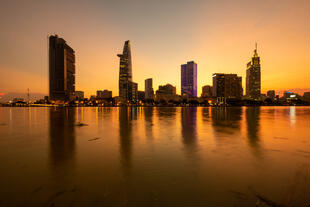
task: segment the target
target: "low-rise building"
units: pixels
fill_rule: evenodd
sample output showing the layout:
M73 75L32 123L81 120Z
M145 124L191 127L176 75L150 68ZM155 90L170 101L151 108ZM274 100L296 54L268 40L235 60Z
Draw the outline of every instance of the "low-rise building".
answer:
M304 97L304 101L310 103L310 92L304 92L303 99Z
M107 90L103 90L102 92L102 90L98 90L97 93L97 99L105 99L112 98L112 91Z
M84 92L82 91L75 91L75 95L76 99L81 100L85 99L84 98Z
M206 85L202 87L202 92L201 97L206 98L212 97L213 96L212 93L213 87L209 85Z
M271 90L267 91L267 97L273 100L275 99L275 90Z

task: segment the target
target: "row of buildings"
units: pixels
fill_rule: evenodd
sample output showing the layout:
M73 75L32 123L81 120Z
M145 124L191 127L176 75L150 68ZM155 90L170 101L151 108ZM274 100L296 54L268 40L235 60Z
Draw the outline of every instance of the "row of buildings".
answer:
M154 91L152 78L146 79L144 91L139 91L137 83L133 81L131 47L129 39L124 45L122 54L116 55L120 58L119 71L119 94L116 98L118 102L125 103L136 103L142 100L146 101L159 100L175 100L183 97L190 98L197 98L197 64L193 60L181 65L181 96L176 95L176 87L170 84L163 85L159 86L158 90ZM60 38L56 35L49 36L49 100L54 103L61 102L67 102L84 99L84 95L83 91L75 91L75 51L68 45L64 39ZM262 100L261 87L261 73L260 58L257 52L257 44L253 56L247 65L246 74L246 84L245 97L242 85L242 77L235 74L214 73L212 77L213 86L207 85L202 87L202 92L201 97L206 98L212 98L219 102L224 102L228 99L240 99L244 97L251 100ZM106 90L99 90L96 95L89 99L94 99L105 100L113 98L112 91ZM276 96L274 91L268 91L266 96L274 99Z
M123 53L118 55L120 57L119 80L119 97L125 102L136 102L142 99L147 100L153 99L162 100L160 99L168 100L172 100L176 99L176 88L170 84L159 87L155 94L152 85L152 79L150 78L145 80L145 90L143 96L143 91L138 91L137 83L132 82L132 71L130 42L126 41L124 46ZM240 99L243 97L242 78L236 74L231 74L215 73L213 76L213 86L204 86L203 89L202 97L215 97L219 101L224 101L228 98ZM246 96L250 99L257 100L261 100L261 75L260 58L258 55L256 46L253 57L247 65L246 82ZM181 96L185 96L189 98L197 98L197 63L190 61L181 65Z

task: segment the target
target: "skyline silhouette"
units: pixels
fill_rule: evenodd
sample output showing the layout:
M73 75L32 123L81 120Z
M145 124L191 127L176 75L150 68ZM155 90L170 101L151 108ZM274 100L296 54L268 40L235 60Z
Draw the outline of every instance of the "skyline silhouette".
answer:
M62 3L61 8L50 2L41 2L37 1L23 2L12 1L5 4L0 9L2 16L0 23L4 29L1 34L0 65L0 94L11 92L25 92L29 87L32 93L48 94L48 81L47 34L57 33L67 41L76 51L76 90L84 90L86 97L95 94L96 90L111 89L115 95L118 90L118 76L119 62L115 54L121 53L121 43L128 38L132 43L132 65L135 76L135 80L142 90L146 78L153 77L153 88L157 89L159 85L170 83L177 87L177 93L180 94L180 65L187 61L194 60L198 65L198 90L197 94L201 94L201 86L212 84L212 73L235 73L245 78L246 72L246 64L252 55L255 42L258 42L258 48L262 61L262 92L269 90L283 91L287 89L297 88L301 90L309 87L303 79L310 77L309 67L310 63L307 57L307 45L310 29L308 25L310 3L303 0L293 2L289 1L284 1L280 4L274 1L261 1L258 5L257 1L208 1L196 0L189 2L172 0L163 2L143 1L132 1L112 2L106 1L98 2L94 1L87 4L80 1ZM58 10L57 16L51 11ZM72 13L66 12L72 7ZM245 79L243 79L243 86L245 89ZM187 30L183 28L192 28Z

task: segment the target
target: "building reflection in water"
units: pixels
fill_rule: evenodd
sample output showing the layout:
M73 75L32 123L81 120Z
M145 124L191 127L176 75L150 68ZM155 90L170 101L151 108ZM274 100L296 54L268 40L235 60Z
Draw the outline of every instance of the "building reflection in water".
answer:
M182 108L181 111L181 118L182 134L183 142L186 147L191 150L194 150L196 146L197 136L197 108L195 107L188 107L186 108Z
M63 176L70 173L73 169L75 157L75 116L76 110L72 108L62 108L58 109L54 108L49 108L49 130L50 162L51 168L55 170L57 176L59 174Z
M137 119L137 115L138 109L135 107L130 108L128 107L120 107L119 110L119 135L120 139L119 143L120 149L120 162L123 169L125 175L128 175L128 172L131 167L132 146L132 140L133 142L132 133L132 128L133 128L132 124L132 120L136 120Z
M158 107L156 112L157 112L157 115L159 119L160 120L165 122L175 118L177 109L174 107Z
M260 107L247 107L246 110L246 118L247 128L247 132L249 143L250 146L256 149L260 148L259 147L260 137L259 138L260 124Z
M146 137L148 138L152 138L153 136L153 127L154 123L153 122L153 118L154 108L152 107L145 107L143 108L145 124L145 129Z
M224 135L228 135L233 133L240 132L240 122L242 118L242 108L240 107L214 107L211 112L212 124L214 131L215 135L217 136Z
M296 107L294 106L290 106L289 111L290 123L292 126L296 124Z

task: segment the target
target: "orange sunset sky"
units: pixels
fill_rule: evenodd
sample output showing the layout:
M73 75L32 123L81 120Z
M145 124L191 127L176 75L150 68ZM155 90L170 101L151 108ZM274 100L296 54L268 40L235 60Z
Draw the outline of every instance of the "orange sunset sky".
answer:
M0 12L0 93L17 92L26 92L28 87L33 92L48 94L48 83L47 34L57 34L64 39L76 51L76 90L84 90L86 96L95 94L97 90L109 89L113 91L113 96L118 95L119 58L115 55L122 52L124 41L130 40L131 44L133 63L133 80L138 83L139 90L144 90L144 79L153 78L154 89L163 84L170 83L178 87L176 92L180 93L180 65L192 60L198 63L198 94L201 95L201 86L212 84L212 73L235 73L242 76L244 90L245 86L246 63L251 59L256 41L258 45L258 52L261 57L262 83L262 91L273 89L278 90L295 89L310 90L310 48L310 0L160 0L124 0L58 1L19 1L13 0L1 3Z

